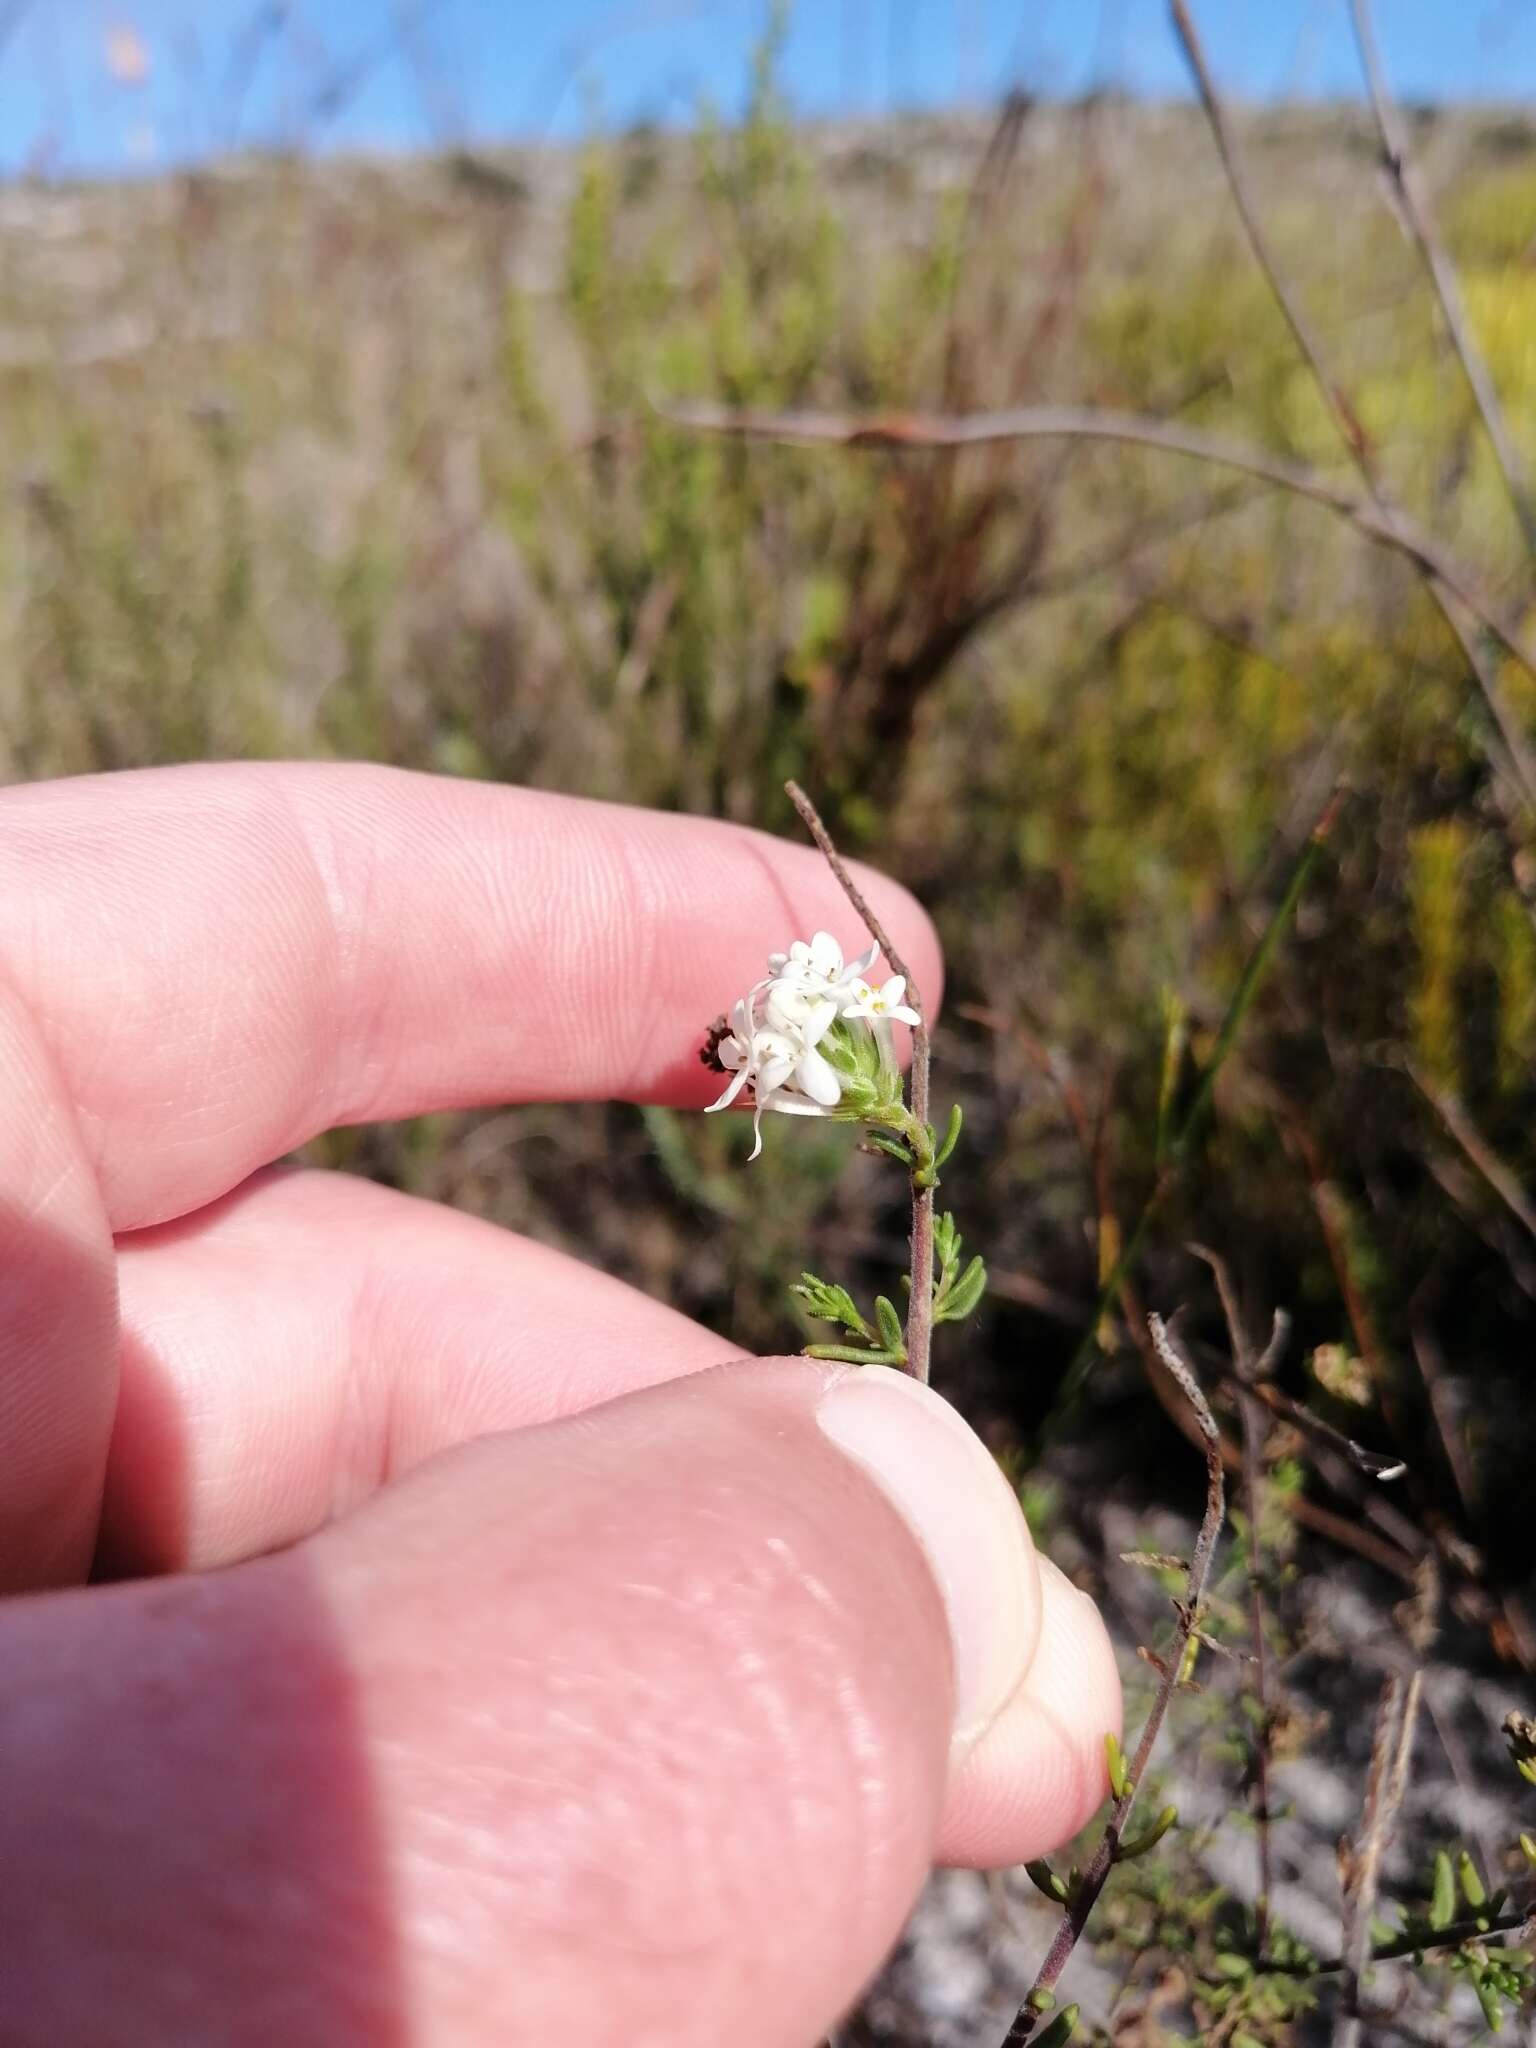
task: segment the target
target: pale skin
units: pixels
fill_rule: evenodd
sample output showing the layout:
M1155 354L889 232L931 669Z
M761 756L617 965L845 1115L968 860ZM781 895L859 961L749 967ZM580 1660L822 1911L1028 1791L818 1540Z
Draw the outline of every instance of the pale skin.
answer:
M985 1733L955 1761L956 1677L944 1596L903 1515L811 1419L840 1368L802 1359L746 1362L666 1307L488 1224L346 1177L270 1166L325 1128L461 1105L612 1097L700 1108L718 1089L696 1058L702 1029L790 935L828 928L858 950L840 889L815 852L722 825L366 768L221 765L39 785L0 793L0 1781L0 2031L7 2043L626 2044L807 2048L852 2001L895 1939L930 1862L1009 1863L1044 1851L1081 1825L1103 1794L1102 1732L1119 1726L1115 1668L1096 1611L1051 1566L1030 1562L1020 1682ZM903 890L860 874L934 1012L942 971L930 927Z

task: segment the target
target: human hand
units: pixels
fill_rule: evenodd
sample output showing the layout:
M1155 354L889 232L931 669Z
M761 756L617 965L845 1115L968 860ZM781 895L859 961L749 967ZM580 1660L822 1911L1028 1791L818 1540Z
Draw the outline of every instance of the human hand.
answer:
M486 1224L342 1175L262 1169L326 1127L477 1102L614 1096L698 1106L712 1087L695 1054L699 1027L788 929L851 931L837 886L814 853L721 825L365 768L227 766L44 783L0 795L0 1572L6 1592L0 1627L0 2035L7 2043L641 2044L806 2048L849 2003L895 1938L930 1861L1018 1862L1073 1832L1103 1795L1103 1732L1119 1725L1115 1666L1094 1608L1033 1551L1007 1486L953 1410L898 1376L795 1359L727 1362L721 1341L644 1296ZM933 934L902 890L864 878L930 996L940 976ZM82 1587L93 1554L133 1580Z

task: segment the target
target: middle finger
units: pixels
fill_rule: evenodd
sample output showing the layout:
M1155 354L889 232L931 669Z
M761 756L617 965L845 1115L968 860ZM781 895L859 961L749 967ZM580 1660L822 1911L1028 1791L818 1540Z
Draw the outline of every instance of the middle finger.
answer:
M105 1569L134 1572L215 1566L274 1548L307 1534L436 1452L483 1434L563 1417L620 1394L740 1356L739 1349L645 1295L556 1251L452 1210L340 1174L280 1169L260 1175L199 1215L119 1240L124 1376L108 1468L100 1554Z

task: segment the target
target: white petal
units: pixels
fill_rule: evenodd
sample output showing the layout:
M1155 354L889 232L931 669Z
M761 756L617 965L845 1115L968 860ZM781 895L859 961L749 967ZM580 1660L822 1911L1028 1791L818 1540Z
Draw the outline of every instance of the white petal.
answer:
M706 1109L706 1114L727 1108L733 1103L749 1079L749 1070L744 1064L735 1074L720 1097Z
M900 1002L906 987L905 977L898 975L889 978L880 990L879 995L882 1006L890 1007Z
M918 1026L922 1021L918 1012L909 1006L903 1005L898 1005L889 1009L886 1014L892 1019L902 1022L914 1028Z
M782 979L772 984L765 995L764 1012L769 1025L779 1031L798 1033L809 1013L814 999L809 989L791 979Z
M777 1055L761 1066L758 1072L755 1086L759 1104L763 1102L787 1082L796 1069L796 1055L789 1056Z
M816 1047L838 1016L838 1006L835 1000L829 997L825 997L810 1006L801 1028L802 1041L808 1047Z
M831 934L823 930L814 934L808 950L809 964L814 972L829 981L837 981L843 975L843 957L841 947Z
M749 1157L749 1163L757 1158L762 1150L762 1115L764 1106L760 1101L754 1113L754 1145Z
M843 980L856 980L868 973L879 953L880 949L878 942L874 942L856 959L848 964L843 973Z
M825 1058L813 1047L807 1046L795 1068L795 1077L801 1089L812 1101L828 1107L836 1105L841 1098L841 1087L838 1075Z

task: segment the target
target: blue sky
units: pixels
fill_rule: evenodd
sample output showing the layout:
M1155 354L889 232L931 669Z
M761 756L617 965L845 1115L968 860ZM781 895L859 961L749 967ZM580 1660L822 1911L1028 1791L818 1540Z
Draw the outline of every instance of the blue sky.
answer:
M740 106L749 54L766 16L761 0L51 0L0 0L0 176L29 169L66 174L145 170L254 142L302 141L332 147L388 148L581 134L592 122L685 121L704 98L728 114ZM1047 94L1072 94L1098 82L1159 96L1184 90L1162 0L798 0L785 53L782 78L793 105L809 115L986 100L1014 80ZM1536 0L1375 0L1378 31L1395 87L1406 98L1536 99ZM1241 97L1334 96L1357 90L1346 0L1194 0L1220 78Z

